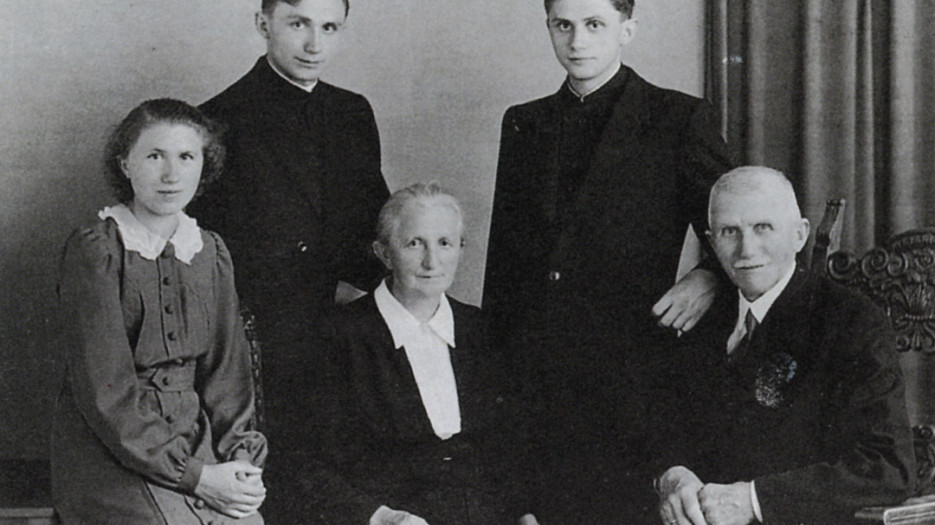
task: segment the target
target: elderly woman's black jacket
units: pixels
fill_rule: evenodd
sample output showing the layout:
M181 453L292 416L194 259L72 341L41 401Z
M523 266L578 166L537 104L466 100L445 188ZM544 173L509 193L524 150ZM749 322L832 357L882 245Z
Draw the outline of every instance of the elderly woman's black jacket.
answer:
M497 353L488 343L487 329L478 309L449 298L454 319L456 347L449 350L457 385L463 431L445 441L435 435L425 411L404 348L397 348L371 294L348 305L334 317L329 336L329 380L332 393L329 431L321 451L298 447L288 453L303 464L293 510L306 519L317 517L323 523L365 523L380 505L417 514L430 523L461 524L513 523L522 514L529 511L519 499L517 485L529 479L517 466L524 463L523 419L508 397L507 381ZM322 414L308 414L307 418L323 418Z

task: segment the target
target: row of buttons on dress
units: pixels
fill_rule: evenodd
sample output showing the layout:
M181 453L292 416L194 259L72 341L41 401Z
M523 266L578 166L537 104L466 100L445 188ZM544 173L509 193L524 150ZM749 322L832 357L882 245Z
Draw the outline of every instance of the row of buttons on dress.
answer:
M167 243L165 248L160 255L162 259L168 259L174 256L174 252L171 243ZM178 339L177 334L171 330L166 333L167 340L175 342ZM163 310L167 314L173 315L175 311L173 304L166 304ZM162 284L167 287L172 285L173 281L171 277L165 276L162 280Z
M172 377L168 375L161 376L160 383L164 386L170 386L172 383ZM167 259L173 256L173 250L169 248L172 245L167 244L167 249L163 250L161 257ZM175 307L171 304L166 304L162 309L167 314L172 316L175 312ZM206 504L201 498L194 501L194 507L200 510L205 508ZM171 286L173 281L171 277L165 276L162 280L163 286ZM170 330L165 336L171 341L176 341L177 337L176 333ZM171 364L177 366L183 366L186 361L180 358L172 360ZM175 414L166 414L164 419L171 424L176 420ZM213 525L213 521L209 521L206 525Z

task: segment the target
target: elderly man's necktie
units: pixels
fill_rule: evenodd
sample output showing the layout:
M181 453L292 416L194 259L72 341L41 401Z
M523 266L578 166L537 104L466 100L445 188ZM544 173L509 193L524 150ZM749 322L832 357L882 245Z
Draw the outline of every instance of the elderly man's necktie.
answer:
M734 363L740 360L746 353L750 345L750 342L754 331L758 325L758 322L751 309L748 309L744 320L744 334L737 346L728 355L728 363Z

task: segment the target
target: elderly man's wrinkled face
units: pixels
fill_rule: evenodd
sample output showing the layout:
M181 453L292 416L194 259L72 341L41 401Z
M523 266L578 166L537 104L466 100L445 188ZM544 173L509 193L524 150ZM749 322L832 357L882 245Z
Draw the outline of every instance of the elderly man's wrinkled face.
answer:
M808 237L808 221L799 217L794 206L789 205L789 191L783 191L778 182L772 178L767 178L759 188L739 193L724 191L717 194L711 204L709 237L719 260L732 281L750 302L755 300L775 285L794 265L796 255L803 247Z
M452 206L440 199L420 199L407 202L401 211L389 245L382 248L378 255L393 275L391 288L394 295L405 303L404 298L430 297L437 298L451 286L457 270L461 254L462 222L460 216Z

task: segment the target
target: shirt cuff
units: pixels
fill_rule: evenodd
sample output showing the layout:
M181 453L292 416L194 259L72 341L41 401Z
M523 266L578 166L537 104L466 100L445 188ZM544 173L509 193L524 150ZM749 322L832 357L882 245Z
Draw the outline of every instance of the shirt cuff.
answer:
M750 493L751 497L751 502L754 514L756 518L759 523L763 523L762 513L758 499L755 487L755 481L751 481L750 485L751 487Z
M189 456L187 461L186 468L179 482L179 488L183 491L189 494L194 494L195 488L199 482L204 464L204 461L194 456Z

